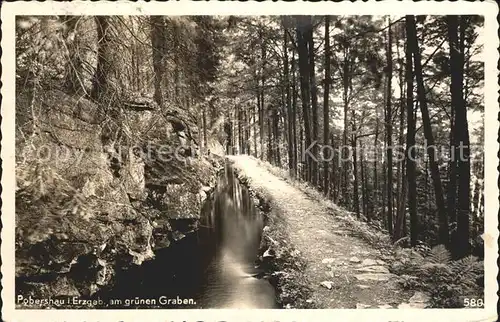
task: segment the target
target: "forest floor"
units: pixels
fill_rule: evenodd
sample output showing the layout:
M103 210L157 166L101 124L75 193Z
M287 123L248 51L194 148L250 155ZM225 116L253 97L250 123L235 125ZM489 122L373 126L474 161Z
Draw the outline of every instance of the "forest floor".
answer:
M296 265L296 272L286 273L290 277L277 288L278 294L285 291L292 292L294 287L307 286L308 292L295 291L296 296L306 296L287 303L286 307L307 308L369 308L424 307L426 299L423 293L405 290L398 284L398 277L389 271L390 263L395 260L391 253L391 247L378 247L375 239L370 239L365 224L357 221L346 211L330 203L318 193L314 194L300 187L296 181L280 176L272 166L249 156L231 156L233 165L240 176L245 178L246 184L262 198L267 199L270 204L272 218L276 213L280 217L279 221L270 221L269 225L279 225L279 227L268 227L268 230L278 232L273 234L264 234L264 238L271 240L275 247L274 254L279 253L279 247L290 247L294 250L289 252L288 260L293 257L303 265ZM365 236L360 235L360 231L365 231ZM378 233L371 233L372 237Z

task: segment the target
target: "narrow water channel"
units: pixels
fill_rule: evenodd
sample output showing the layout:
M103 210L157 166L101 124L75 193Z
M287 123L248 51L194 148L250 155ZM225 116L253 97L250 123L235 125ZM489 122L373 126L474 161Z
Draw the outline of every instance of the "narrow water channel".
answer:
M226 165L224 173L220 175L216 191L204 207L198 231L190 234L167 248L157 252L154 260L120 274L117 285L108 296L112 298L148 298L152 299L161 297L170 298L192 299L194 303L183 305L162 305L158 307L169 308L277 308L274 289L267 280L254 277L261 272L256 264L262 231L265 220L255 206L247 188L239 183L230 165ZM143 304L135 307L149 307Z

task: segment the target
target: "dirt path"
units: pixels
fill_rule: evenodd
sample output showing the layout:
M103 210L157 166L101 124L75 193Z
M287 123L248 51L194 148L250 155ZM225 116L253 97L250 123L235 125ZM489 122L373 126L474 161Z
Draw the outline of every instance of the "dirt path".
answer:
M352 236L349 225L338 219L331 209L326 208L321 202L309 196L283 179L271 173L258 163L256 159L246 156L233 156L234 167L248 178L248 185L257 192L270 197L271 207L282 213L290 240L306 264L303 274L312 290L312 294L308 302L319 308L395 308L407 301L413 294L403 290L398 285L396 276L390 273L388 267L387 257L378 250L360 238Z

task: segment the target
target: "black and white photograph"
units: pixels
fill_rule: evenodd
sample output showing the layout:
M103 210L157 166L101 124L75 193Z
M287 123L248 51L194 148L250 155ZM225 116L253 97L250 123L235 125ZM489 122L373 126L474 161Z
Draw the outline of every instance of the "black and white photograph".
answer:
M498 198L497 186L488 190L487 182L496 182L497 143L486 153L486 142L498 134L498 123L486 119L499 112L496 98L487 103L485 79L488 52L485 14L396 14L389 10L365 14L344 14L333 10L309 14L153 14L77 13L16 14L13 18L15 43L2 45L15 47L15 78L11 82L15 105L2 104L2 117L8 108L14 123L9 136L2 123L2 146L8 139L15 148L9 155L2 148L2 160L11 159L12 169L4 165L2 183L12 198L12 209L2 208L3 230L11 230L12 244L2 231L2 255L10 246L12 273L13 293L2 292L2 299L13 304L12 322L18 311L96 310L145 312L149 310L254 309L353 309L365 312L448 309L469 320L477 310L477 318L496 320L494 306L485 311L487 286L493 295L497 286L490 283L497 268L485 270L486 262L496 265L497 226L486 226L497 222ZM7 176L12 177L12 185L4 185ZM12 227L6 225L6 216L11 216Z

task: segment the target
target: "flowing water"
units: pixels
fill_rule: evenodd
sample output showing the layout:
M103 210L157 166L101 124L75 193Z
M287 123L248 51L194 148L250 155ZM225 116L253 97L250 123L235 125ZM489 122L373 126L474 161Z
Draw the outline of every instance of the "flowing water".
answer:
M225 171L219 178L219 182L212 198L205 204L198 231L187 236L167 248L156 253L156 258L132 270L122 273L110 297L131 298L158 298L162 296L170 298L193 299L196 304L182 305L164 305L160 307L211 308L276 308L275 290L267 280L255 277L261 273L256 264L264 222L264 218L254 205L247 188L240 184L231 167L226 165Z

